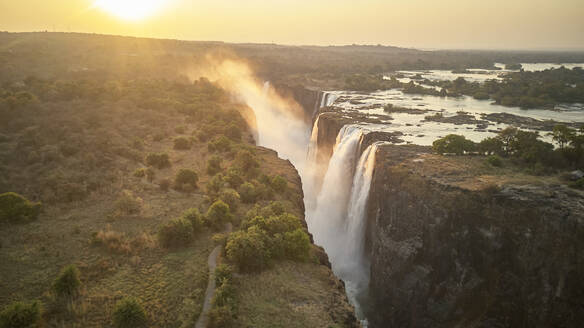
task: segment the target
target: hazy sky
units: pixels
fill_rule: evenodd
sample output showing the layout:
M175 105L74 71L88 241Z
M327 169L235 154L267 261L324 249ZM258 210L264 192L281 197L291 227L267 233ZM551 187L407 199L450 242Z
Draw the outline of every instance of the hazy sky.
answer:
M428 48L447 48L584 49L584 0L337 0L125 0L130 4L118 10L118 15L93 6L94 0L0 0L0 30L15 31L49 30L87 32L195 40L217 40L231 42L271 42L285 44L379 44ZM123 18L133 11L134 3L163 2L162 6L151 15L133 20ZM98 0L116 3L118 7L124 0Z

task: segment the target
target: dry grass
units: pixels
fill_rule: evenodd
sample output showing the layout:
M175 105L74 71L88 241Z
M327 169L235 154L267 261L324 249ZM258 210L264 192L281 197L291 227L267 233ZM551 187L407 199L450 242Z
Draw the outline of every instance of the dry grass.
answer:
M335 300L345 297L335 288L336 283L328 268L321 265L310 263L280 262L270 269L258 274L238 275L235 281L239 300L240 327L331 327L342 326L333 317L332 308L338 307L334 310L341 310L343 305L335 304Z

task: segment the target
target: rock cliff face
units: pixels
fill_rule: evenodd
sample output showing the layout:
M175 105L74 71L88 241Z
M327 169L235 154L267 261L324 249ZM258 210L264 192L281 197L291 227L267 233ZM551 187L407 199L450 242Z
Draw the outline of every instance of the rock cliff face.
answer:
M372 327L577 327L584 321L584 194L554 184L540 185L517 184L501 181L500 187L495 187L496 177L488 177L475 172L472 160L433 156L424 147L383 146L378 153L369 202L369 216L367 242L371 266L370 292L374 306L369 316Z

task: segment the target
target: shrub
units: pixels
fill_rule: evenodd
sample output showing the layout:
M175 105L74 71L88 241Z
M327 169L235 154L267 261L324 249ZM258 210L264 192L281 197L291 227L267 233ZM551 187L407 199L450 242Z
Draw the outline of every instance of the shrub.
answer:
M282 192L286 191L288 182L287 181L287 180L279 175L275 175L271 180L271 187L276 191L281 193Z
M240 195L235 190L231 189L226 189L221 192L220 198L221 200L229 205L230 209L234 211L237 210L240 200Z
M216 230L220 230L227 223L232 221L233 217L230 210L229 206L221 200L217 200L211 205L206 214L206 224Z
M108 226L105 230L101 230L93 235L92 243L102 245L106 247L111 251L119 253L123 253L127 254L131 252L131 247L125 235L122 233L111 230L111 228L108 224Z
M570 187L577 189L584 189L584 178L581 178L569 184Z
M147 155L146 159L146 163L150 166L157 167L155 168L162 169L168 167L170 167L170 162L168 154L164 153L151 153Z
M237 154L235 160L236 166L242 170L247 176L253 176L257 175L257 168L259 168L259 162L255 155L248 150L240 150Z
M0 223L4 222L17 223L25 223L37 219L41 209L41 203L31 202L24 197L16 193L10 192L0 194Z
M450 134L443 138L438 139L434 141L432 146L434 151L440 154L448 153L452 153L460 155L464 154L466 152L474 151L476 148L476 144L473 142L460 135Z
M221 286L222 285L224 281L231 281L233 272L232 267L226 264L221 264L216 267L214 274L215 278L215 282L217 286Z
M284 247L284 256L290 259L299 260L305 260L308 258L311 247L310 240L307 234L300 228L296 229L296 230L284 233L284 239L283 237Z
M188 169L181 169L175 176L174 188L178 190L187 191L191 189L197 189L198 176L196 172L192 170Z
M127 190L123 190L120 195L117 199L115 203L115 207L117 211L123 214L130 215L139 214L141 211L143 202L141 198L135 196L131 191Z
M138 178L142 178L146 176L146 169L142 168L138 168L134 171L133 176Z
M160 227L158 233L158 238L160 245L166 248L179 247L185 246L191 243L193 239L193 227L190 221L186 219L182 218L177 218L179 219L174 219Z
M501 155L501 156L505 153L504 150L504 145L502 141L498 138L496 137L491 137L484 139L479 143L478 148L483 154L492 154Z
M234 317L235 315L233 309L227 306L217 307L212 308L209 312L209 318L208 327L213 328L228 328L234 326Z
M248 182L246 182L241 185L239 189L239 193L242 201L245 203L253 203L255 202L257 198L257 194L256 189L254 185Z
M41 319L42 305L39 301L27 302L29 303L21 302L15 302L4 308L0 314L0 328L27 328L39 326Z
M222 135L223 136L217 137L210 142L209 141L208 147L209 151L214 152L227 152L232 149L231 148L231 140L226 137Z
M53 287L57 295L61 297L72 297L77 295L81 284L80 278L80 273L78 269L75 265L69 265L62 269L62 270L58 277L54 282Z
M213 155L207 162L207 171L208 175L212 176L217 174L217 173L221 172L222 168L221 166L222 160L222 158L216 155Z
M201 228L203 224L202 216L197 208L191 208L182 213L182 218L183 218L191 222L192 228L193 228L193 232L198 232Z
M486 158L488 159L486 159L489 164L495 167L501 167L502 165L502 161L500 157L496 155L491 155Z
M183 137L178 137L174 139L174 149L177 150L188 150L191 148L191 144L189 140L187 138Z
M226 249L226 254L228 259L237 265L240 270L246 272L255 271L259 271L268 266L270 261L270 254L266 245L267 237L263 231L256 227L252 227L246 231L238 231L230 234L228 238Z
M113 320L115 327L120 328L131 328L146 327L147 323L147 317L146 313L140 303L135 298L129 297L125 297L116 304L113 314Z
M226 174L225 176L225 180L232 188L236 189L240 187L243 182L243 177L242 179L241 172L236 168L232 168L234 167L228 169Z
M208 182L207 186L207 190L209 194L214 195L218 194L223 188L225 183L222 174L217 174Z
M225 135L231 139L232 140L236 141L240 141L242 136L242 133L241 128L233 123L231 123L225 130Z

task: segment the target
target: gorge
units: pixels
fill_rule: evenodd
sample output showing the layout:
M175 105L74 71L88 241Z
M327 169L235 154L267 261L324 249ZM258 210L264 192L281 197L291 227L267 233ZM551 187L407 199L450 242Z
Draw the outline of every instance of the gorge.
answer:
M578 251L582 246L584 207L582 193L551 182L535 183L524 176L512 179L487 172L476 173L482 162L460 158L442 158L431 154L427 137L414 130L406 117L415 117L417 112L386 116L378 110L387 102L379 92L368 95L345 92L321 92L271 85L267 81L261 91L263 102L247 102L257 115L258 144L277 151L280 157L290 160L302 176L307 223L316 244L324 247L336 275L344 281L347 293L363 326L379 327L394 326L418 327L487 324L536 325L537 320L547 325L561 322L569 326L582 319L574 307L584 286L575 277L584 270L582 256ZM459 124L417 122L417 129L433 136L463 130ZM287 103L273 98L280 93L291 95L291 99L303 104L304 115L286 115L264 120L271 113L287 113ZM569 122L581 117L575 112L558 113L535 111L516 114L543 119L562 118ZM493 134L495 130L471 126L466 134L471 137ZM547 197L562 200L552 205L543 201ZM405 145L407 140L416 140L419 146ZM578 314L562 318L562 313ZM570 252L559 254L561 248ZM388 99L400 100L391 95Z

